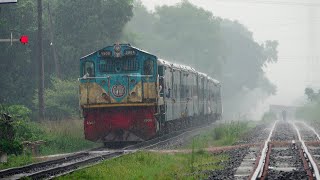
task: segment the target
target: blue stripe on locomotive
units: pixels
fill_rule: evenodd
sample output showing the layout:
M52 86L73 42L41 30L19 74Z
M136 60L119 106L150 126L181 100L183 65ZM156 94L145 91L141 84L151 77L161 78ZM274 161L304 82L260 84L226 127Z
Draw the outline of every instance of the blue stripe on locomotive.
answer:
M106 92L111 92L113 87L116 85L124 85L126 90L124 94L120 96L116 96L112 93L109 95L118 102L122 102L128 95L128 92L132 91L139 82L156 82L157 78L157 57L153 55L139 49L131 46L127 44L120 44L120 52L116 54L116 45L112 46L108 46L104 48L94 52L80 59L80 77L83 77L85 74L85 62L92 62L94 65L94 77L90 78L80 78L80 83L95 82L101 86ZM152 75L145 75L144 68L144 64L146 60L152 60L153 64L153 70ZM132 69L127 70L125 66L129 66L130 64ZM108 84L108 76L110 79L110 84ZM132 54L134 51L134 55Z

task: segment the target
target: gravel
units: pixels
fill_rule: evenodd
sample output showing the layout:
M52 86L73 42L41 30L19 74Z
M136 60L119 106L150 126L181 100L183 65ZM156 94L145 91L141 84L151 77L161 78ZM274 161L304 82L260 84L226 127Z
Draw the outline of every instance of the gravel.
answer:
M293 125L285 121L279 121L276 126L274 130L273 134L271 138L271 141L287 141L298 140L295 129L294 129Z
M301 136L301 138L305 141L317 141L318 139L315 133L312 131L307 127L306 127L304 123L297 122L296 125L298 128L300 132Z
M271 153L270 162L270 166L276 169L270 169L268 175L268 179L306 179L307 175L303 168L303 164L300 158L298 148L291 145L281 149L277 148L272 149ZM249 152L249 147L238 148L240 149L227 150L220 153L228 155L229 159L228 161L220 162L221 166L226 167L221 170L208 170L201 172L196 172L197 174L201 173L209 177L207 179L235 179L234 175L237 169L240 165L244 158ZM272 125L272 123L268 124L259 124L244 136L236 143L234 145L244 144L263 143L267 138L270 132ZM295 129L293 128L292 124L283 121L279 121L275 129L271 138L271 141L287 141L298 140ZM193 138L203 132L203 129L187 133L180 137L161 144L154 149L179 149L192 141ZM303 137L311 140L316 137L311 133L303 129L302 129L301 133ZM295 170L287 172L277 170L276 167L283 167L285 165L284 167L291 167L295 168Z
M303 167L303 163L299 155L299 151L298 148L301 148L291 144L290 146L278 148L274 147L271 151L269 168L271 168L268 172L268 179L284 179L282 178L289 179L309 179L307 178L307 174L305 171ZM295 170L287 172L284 171L280 169L272 169L275 168L286 168L284 167L291 168L295 168Z
M239 148L241 149L237 149L223 152L229 156L229 161L225 162L224 161L221 165L225 167L223 170L211 171L208 177L208 179L212 180L225 179L230 180L235 178L234 176L237 169L240 165L242 162L244 158L249 152L249 148ZM272 124L259 124L249 132L238 142L235 144L244 144L259 143L263 143L267 138L270 132Z
M219 170L207 172L208 178L208 179L213 180L222 180L220 179L229 180L234 179L234 175L237 168L238 167L239 167L243 159L247 153L249 148L241 148L239 149L227 151L223 152L229 156L229 160L224 162L221 162L221 166L226 167L222 170Z
M303 167L303 163L300 157L299 153L300 145L296 144L291 144L284 146L276 147L272 147L270 157L270 161L268 175L268 179L308 179L305 171ZM272 141L286 141L299 140L295 129L292 124L285 121L279 121L277 125L271 138ZM284 168L291 168L295 170L290 170L284 171Z

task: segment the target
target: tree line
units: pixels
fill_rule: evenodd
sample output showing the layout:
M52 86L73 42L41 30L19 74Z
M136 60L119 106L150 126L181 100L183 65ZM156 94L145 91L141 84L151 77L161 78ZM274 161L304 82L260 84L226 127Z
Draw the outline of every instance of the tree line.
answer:
M210 12L196 6L187 1L183 1L175 6L162 6L158 7L152 12L148 11L140 2L135 2L134 15L131 21L126 25L125 30L126 36L134 45L147 50L165 59L192 66L198 70L204 72L220 81L223 89L222 93L224 106L224 115L230 115L246 112L267 97L276 93L276 87L266 78L264 70L269 64L277 62L278 58L278 42L273 40L267 40L260 44L254 40L253 35L246 27L238 22L222 18L214 15L214 12Z
M265 77L264 68L269 64L277 61L277 41L268 41L259 44L253 38L252 32L238 22L215 16L212 12L207 11L187 1L183 1L177 5L157 7L153 12L148 11L139 1L125 0L93 0L89 1L81 0L74 1L70 0L43 0L43 23L44 27L43 34L43 51L45 66L45 89L46 115L54 119L56 115L58 119L77 115L77 79L79 75L79 58L91 52L110 44L117 42L126 42L149 51L162 58L191 66L220 80L223 86L223 93L225 110L230 113L245 111L249 108L245 106L247 93L259 89L267 96L276 93L276 87ZM20 0L17 4L1 6L0 15L0 38L6 38L12 31L14 35L25 34L29 35L30 43L24 46L19 44L11 45L0 43L0 71L3 72L0 81L0 104L21 104L37 111L37 78L36 43L37 25L36 2L32 0ZM58 62L60 71L56 71L55 58ZM255 104L264 97L259 97L254 100Z

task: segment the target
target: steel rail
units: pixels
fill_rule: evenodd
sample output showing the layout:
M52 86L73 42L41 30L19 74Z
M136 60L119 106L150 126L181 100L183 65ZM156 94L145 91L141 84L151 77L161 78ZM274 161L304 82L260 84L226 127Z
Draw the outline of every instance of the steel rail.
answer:
M263 169L267 155L268 150L269 146L268 145L270 141L272 135L276 125L278 122L277 120L273 125L267 140L265 142L264 147L262 151L258 165L253 174L251 177L251 180L256 180L257 178L262 176L263 170Z
M20 167L13 168L2 170L0 170L0 179L3 178L10 176L11 176L22 173L29 172L35 169L39 168L43 168L57 164L60 164L65 163L72 160L82 158L89 155L89 153L87 152L83 152L81 153L77 153L73 155L65 157L66 158L61 158L54 160L37 163L32 164Z
M49 179L70 173L76 170L82 169L83 168L92 166L98 163L103 160L121 156L122 155L134 152L135 151L128 151L120 150L122 151L107 152L103 154L86 154L86 156L70 157L63 158L56 160L33 164L25 167L15 168L10 169L1 175L0 179L9 179L11 180L24 178L39 179Z
M317 165L313 159L311 154L309 152L307 147L306 146L304 141L302 140L301 135L296 125L294 124L296 123L292 123L298 135L298 138L301 143L303 149L309 160L314 171L315 177L316 179L320 180L320 176L318 167L317 166Z
M153 144L143 147L140 149L145 149L153 147L159 145L159 144L167 142L176 138L180 138L179 137L184 135L184 134L196 131L200 129L204 128L206 127L201 127L199 128L193 129L188 131L182 132L184 133L179 134L176 136L174 136L170 138L163 140Z
M171 132L168 134L167 134L142 142L122 148L122 150L130 150L145 149L158 145L158 144L166 142L179 137L187 133L188 133L202 129L210 128L213 125L217 123L218 123L218 121L212 123L200 125L201 126L196 126L180 130Z
M316 130L304 122L302 121L303 122L298 121L301 123L302 123L312 131L313 131L314 135L315 133L318 139L319 141L320 139L320 138L319 134L315 131Z
M307 158L306 158L303 150L300 146L299 148L299 154L301 159L303 163L304 169L306 171L309 178L309 180L313 180L313 174L310 167L309 166Z
M270 158L271 152L273 145L272 143L268 143L268 149L266 153L266 157L265 162L264 164L262 173L261 178L260 180L265 180L267 178L268 174L268 169L270 162Z
M32 179L42 179L46 178L51 179L55 177L57 177L64 174L72 172L79 169L79 167L83 166L88 167L89 163L91 167L93 165L96 163L106 159L110 159L116 157L118 157L124 154L126 152L124 151L117 151L119 152L114 152L105 154L100 156L97 156L87 159L76 162L61 166L33 173L26 176Z

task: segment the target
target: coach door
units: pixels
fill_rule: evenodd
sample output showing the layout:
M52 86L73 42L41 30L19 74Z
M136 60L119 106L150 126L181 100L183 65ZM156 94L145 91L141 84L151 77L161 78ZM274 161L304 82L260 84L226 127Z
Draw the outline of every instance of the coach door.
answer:
M166 120L169 121L174 119L173 116L173 103L174 105L172 98L173 100L173 69L169 67L166 67L165 70L164 75L165 73L164 84L164 93L166 105Z

